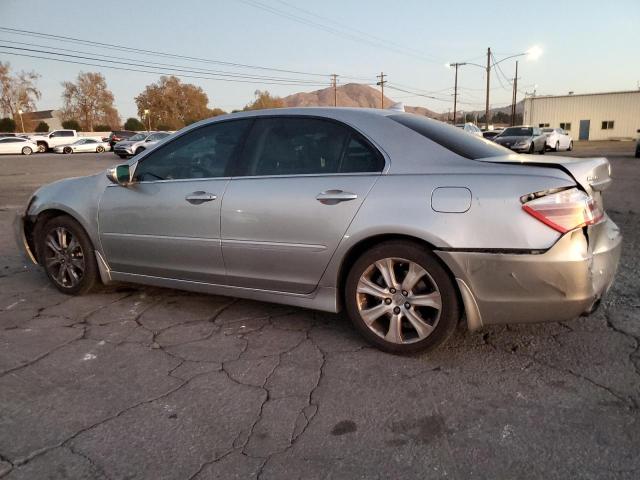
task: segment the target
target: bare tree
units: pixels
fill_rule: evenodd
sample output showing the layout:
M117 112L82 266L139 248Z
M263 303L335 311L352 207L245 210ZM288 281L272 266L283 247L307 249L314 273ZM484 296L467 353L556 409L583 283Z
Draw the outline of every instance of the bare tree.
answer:
M9 63L0 62L0 110L3 115L14 117L18 116L18 110L31 111L35 110L35 102L40 99L41 95L40 91L36 88L36 81L41 76L32 71L21 71L12 76Z
M62 96L63 100L63 117L67 119L78 119L85 130L92 131L96 124L107 124L114 128L120 125L120 121L117 111L114 106L114 97L112 93L107 87L105 78L101 73L91 72L80 72L75 82L61 82L64 89Z

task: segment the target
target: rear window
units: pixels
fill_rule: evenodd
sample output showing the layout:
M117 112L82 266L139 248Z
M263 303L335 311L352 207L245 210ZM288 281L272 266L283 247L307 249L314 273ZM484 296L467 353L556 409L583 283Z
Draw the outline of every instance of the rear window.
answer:
M416 115L404 113L403 114L390 115L389 118L416 132L432 141L461 156L472 160L490 157L501 156L509 154L509 150L479 136L470 135L459 128L454 127L439 121L421 117Z

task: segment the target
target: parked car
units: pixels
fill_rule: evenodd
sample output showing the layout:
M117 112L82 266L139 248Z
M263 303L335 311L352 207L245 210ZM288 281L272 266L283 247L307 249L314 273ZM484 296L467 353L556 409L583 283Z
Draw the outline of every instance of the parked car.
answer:
M66 145L72 143L79 138L76 130L63 129L61 130L56 130L44 135L33 135L29 137L30 140L38 145L38 152L44 152L60 145Z
M558 128L543 128L542 132L546 137L546 146L548 150L558 151L565 150L569 151L573 150L573 141L571 136L564 129Z
M609 162L604 157L585 159L548 156L541 160L524 157L436 120L388 110L325 108L287 108L246 112L218 117L188 126L160 144L101 174L58 181L37 189L15 224L20 245L42 267L55 287L66 294L84 294L99 282L126 281L280 303L334 312L344 309L365 338L385 351L405 353L432 348L447 340L463 317L471 330L490 324L567 320L594 311L613 280L620 254L621 232L603 210L602 192L611 182Z
M34 152L38 152L38 146L33 142L25 138L14 136L8 137L0 137L0 154L17 154L30 155Z
M171 134L167 132L153 132L151 133L139 133L126 140L118 142L114 147L114 153L121 158L125 158L137 155L147 149L152 147L164 138L168 137Z
M54 153L62 153L69 154L73 153L92 152L102 153L111 149L109 143L93 138L81 138L75 142L67 145L61 145L54 148Z
M117 143L121 141L126 140L137 134L137 132L124 130L119 131L112 131L108 137L106 141L108 141L112 149L115 145Z
M489 130L491 131L483 131L482 134L483 138L485 138L491 140L501 133L501 132L493 130Z
M477 136L482 136L482 132L481 129L474 124L469 122L462 124L456 124L456 127L461 129L466 132Z
M547 138L542 132L540 128L528 126L516 126L506 128L502 133L493 138L493 141L514 151L532 154L536 152L544 154L546 150L546 142Z

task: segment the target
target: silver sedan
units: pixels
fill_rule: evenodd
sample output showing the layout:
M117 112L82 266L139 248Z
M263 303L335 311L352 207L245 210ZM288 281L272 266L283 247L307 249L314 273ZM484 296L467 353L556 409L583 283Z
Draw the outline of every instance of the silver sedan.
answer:
M222 116L187 127L163 143L106 172L83 178L66 179L38 189L15 224L19 243L62 293L82 294L100 282L124 281L274 302L334 312L345 310L357 329L373 344L389 352L405 353L432 348L446 341L462 318L471 330L490 324L567 320L593 311L613 281L620 254L621 234L603 210L603 192L611 182L609 162L603 158L581 159L519 155L493 143L437 121L410 114L372 109L303 108L254 111Z
M73 153L92 152L102 153L111 149L109 143L104 141L92 138L82 138L70 144L57 146L52 150L56 153L62 153L69 154Z

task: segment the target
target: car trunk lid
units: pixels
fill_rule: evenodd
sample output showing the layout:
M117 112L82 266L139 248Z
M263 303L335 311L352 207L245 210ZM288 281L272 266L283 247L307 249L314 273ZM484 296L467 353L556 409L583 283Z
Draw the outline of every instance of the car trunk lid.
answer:
M561 170L568 174L588 193L592 195L604 191L612 183L610 164L607 158L603 157L583 158L578 158L554 156L512 155L507 155L503 157L492 157L480 159L480 161L495 163L499 163L556 168Z

